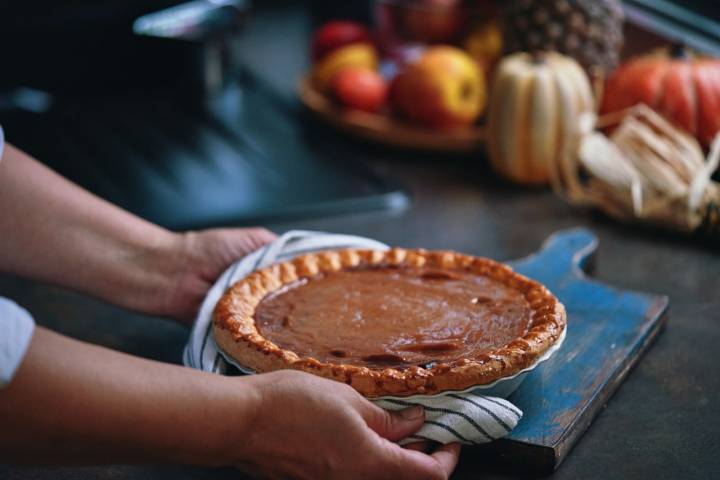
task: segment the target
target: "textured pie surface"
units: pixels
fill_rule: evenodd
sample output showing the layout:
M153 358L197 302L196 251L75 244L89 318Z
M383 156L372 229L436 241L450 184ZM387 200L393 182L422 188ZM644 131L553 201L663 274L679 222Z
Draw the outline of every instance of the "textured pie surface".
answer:
M216 306L214 326L215 339L222 350L240 363L259 372L289 368L301 370L350 384L366 396L428 394L486 384L526 368L559 339L566 325L565 309L545 287L492 260L451 252L393 249L386 252L363 250L330 251L307 255L257 271L233 285Z
M504 346L527 332L532 310L521 293L499 281L467 272L447 272L442 270L412 267L378 267L332 272L297 281L278 291L267 296L259 303L254 316L259 333L280 347L320 361L365 366L369 368L404 368L412 365L425 366L433 363L454 361Z

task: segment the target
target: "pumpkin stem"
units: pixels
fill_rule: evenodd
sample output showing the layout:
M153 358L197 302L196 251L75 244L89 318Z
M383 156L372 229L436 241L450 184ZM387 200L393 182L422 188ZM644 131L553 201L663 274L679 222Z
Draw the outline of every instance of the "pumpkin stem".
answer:
M690 57L688 51L684 42L680 41L674 41L670 48L670 54L671 58L676 59L689 59Z

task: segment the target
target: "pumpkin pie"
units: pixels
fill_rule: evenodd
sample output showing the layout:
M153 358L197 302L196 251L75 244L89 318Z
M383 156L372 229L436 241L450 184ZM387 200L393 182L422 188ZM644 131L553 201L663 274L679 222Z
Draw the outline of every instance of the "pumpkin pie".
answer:
M530 366L560 339L566 327L566 314L563 305L542 285L493 260L447 251L431 251L394 248L386 251L351 249L308 254L252 273L229 288L216 306L213 326L215 339L224 354L259 373L283 369L296 369L349 384L365 396L429 394L462 390L513 375Z

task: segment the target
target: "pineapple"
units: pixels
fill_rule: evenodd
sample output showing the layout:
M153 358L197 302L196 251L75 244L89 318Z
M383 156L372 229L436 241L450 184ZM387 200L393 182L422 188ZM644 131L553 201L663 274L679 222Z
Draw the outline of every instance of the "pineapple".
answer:
M622 29L624 16L620 0L507 0L502 11L503 42L506 54L521 51L533 51L544 50L557 51L572 57L576 60L593 76L601 75L617 66L623 41Z

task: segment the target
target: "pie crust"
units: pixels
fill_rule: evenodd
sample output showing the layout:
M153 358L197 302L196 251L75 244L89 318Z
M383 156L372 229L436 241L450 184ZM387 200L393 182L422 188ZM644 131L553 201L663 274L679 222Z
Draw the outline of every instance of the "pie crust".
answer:
M563 305L543 285L513 271L510 267L489 259L447 251L431 251L395 248L385 251L354 249L325 251L306 255L253 272L230 287L215 307L213 327L216 343L225 354L239 363L259 373L285 369L299 370L349 384L366 397L391 396L404 396L464 390L473 386L488 384L502 378L511 376L530 366L560 339L566 327L566 314ZM433 364L427 368L416 365L399 368L371 368L366 366L320 361L280 347L261 334L256 324L255 313L258 306L266 296L304 278L310 281L317 275L360 269L395 267L431 268L451 272L463 272L492 279L519 292L530 307L529 323L526 333L502 346L450 361Z

